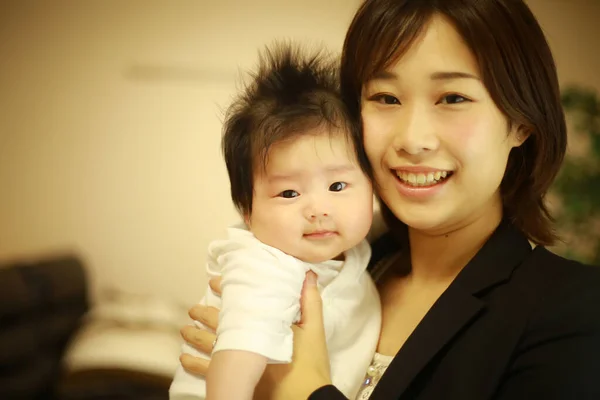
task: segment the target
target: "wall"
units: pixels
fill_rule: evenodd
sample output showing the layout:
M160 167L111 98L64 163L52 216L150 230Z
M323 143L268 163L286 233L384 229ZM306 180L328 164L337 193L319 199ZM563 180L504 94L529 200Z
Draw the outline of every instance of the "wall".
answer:
M540 22L549 42L555 57L561 84L577 83L593 87L600 91L600 50L598 41L600 37L600 27L598 23L600 16L600 1L594 0L525 0L528 4Z
M233 0L215 2L182 0L176 2L148 1L60 1L48 2L3 2L0 6L0 224L0 261L64 251L77 251L89 266L95 297L101 288L114 287L134 292L149 292L189 304L199 299L205 286L203 263L208 241L222 234L225 226L238 218L230 203L226 175L219 148L220 129L219 114L233 93L238 69L253 65L257 48L277 37L292 37L325 44L338 50L358 1L338 0L272 1L240 2ZM600 87L600 63L596 41L600 34L600 2L585 0L529 0L540 19L555 52L563 83L576 81Z
M229 199L228 183L219 148L221 110L228 102L240 70L254 64L257 48L277 37L296 38L338 49L354 9L350 0L287 2L264 0L257 2L209 1L112 1L2 2L0 30L0 87L0 259L6 260L72 250L80 253L90 267L95 291L101 287L125 288L135 292L153 292L189 303L198 299L205 287L203 266L208 240L222 234L226 225L238 219Z

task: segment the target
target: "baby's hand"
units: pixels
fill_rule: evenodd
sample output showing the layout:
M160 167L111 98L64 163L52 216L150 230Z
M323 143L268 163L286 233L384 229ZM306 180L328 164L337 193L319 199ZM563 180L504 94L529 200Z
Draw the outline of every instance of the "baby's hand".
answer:
M216 338L216 331L218 323L218 318L219 310L213 307L208 307L196 304L189 311L189 315L192 319L200 322L210 329L205 330L196 326L188 325L181 329L181 334L184 340L193 347L206 354L211 354ZM202 376L206 375L210 361L205 359L184 353L180 357L180 361L184 369L193 374ZM220 287L221 277L210 279L209 284L211 290L220 296L222 291Z

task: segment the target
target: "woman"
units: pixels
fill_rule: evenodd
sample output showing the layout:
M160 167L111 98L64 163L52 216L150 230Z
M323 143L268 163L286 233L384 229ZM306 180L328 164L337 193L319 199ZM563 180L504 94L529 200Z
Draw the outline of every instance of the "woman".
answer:
M556 256L542 247L555 241L551 218L544 204L545 195L559 169L566 149L566 130L553 58L537 21L522 0L366 0L357 13L347 33L342 60L342 91L355 117L362 119L364 147L373 167L384 216L391 232L374 244L373 274L377 278L383 309L383 324L375 361L366 378L362 398L383 399L600 399L600 310L600 271ZM274 367L265 375L263 388L275 399L344 399L330 383L317 290L308 278L303 297L303 323L295 331L295 359L291 365ZM209 351L214 334L189 327L182 330L185 339L203 351ZM191 316L214 327L217 312L196 307L191 310ZM186 369L202 374L207 366L200 360L184 356L181 361Z

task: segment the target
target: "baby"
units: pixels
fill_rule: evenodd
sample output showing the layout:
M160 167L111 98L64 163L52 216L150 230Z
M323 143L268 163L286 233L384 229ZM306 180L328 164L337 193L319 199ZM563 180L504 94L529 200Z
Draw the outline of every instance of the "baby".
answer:
M213 242L209 245L207 269L210 276L222 276L222 298L217 297L208 289L201 303L220 308L219 323L208 374L208 388L203 378L193 376L179 367L170 390L170 399L250 399L267 363L288 363L292 360L293 336L291 326L300 319L300 296L306 271L314 270L323 301L323 314L333 382L347 397L355 398L375 350L381 325L380 301L375 287L366 269L372 251L365 239L372 223L373 195L368 162L360 144L359 125L350 116L339 94L336 64L320 53L306 56L297 48L281 45L262 53L259 67L251 82L228 109L224 125L223 150L230 180L232 198L245 223L229 228L227 239ZM182 351L195 355L200 353L185 343Z

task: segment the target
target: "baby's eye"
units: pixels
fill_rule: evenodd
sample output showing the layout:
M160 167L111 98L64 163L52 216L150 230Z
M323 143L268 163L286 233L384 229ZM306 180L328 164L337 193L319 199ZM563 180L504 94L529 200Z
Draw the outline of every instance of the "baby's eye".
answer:
M457 94L451 94L444 96L440 101L440 103L445 104L455 104L462 103L467 101L469 100L465 97Z
M334 192L338 192L341 191L346 188L347 184L348 183L340 182L336 182L331 185L330 184L329 190Z
M293 190L284 190L278 195L279 197L288 198L294 198L299 196L299 194L297 191Z

